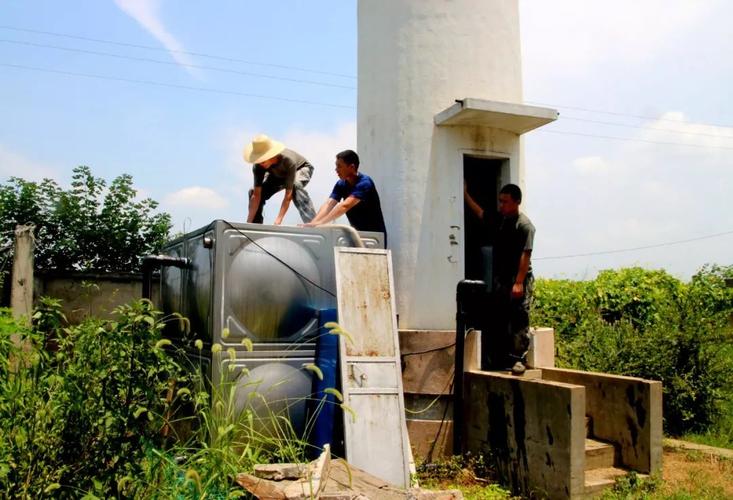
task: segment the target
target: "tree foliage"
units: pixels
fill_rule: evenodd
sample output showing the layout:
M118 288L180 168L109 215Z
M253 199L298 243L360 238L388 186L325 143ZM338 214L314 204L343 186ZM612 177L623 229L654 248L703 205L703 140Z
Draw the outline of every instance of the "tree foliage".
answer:
M662 381L664 389L664 415L666 431L675 435L709 429L717 420L733 398L733 329L730 324L733 307L733 290L726 287L725 278L733 277L733 267L705 266L687 283L683 283L665 272L633 268L601 272L595 280L582 282L540 279L536 282L533 323L555 327L559 365L572 368L633 376Z
M88 166L78 166L73 172L71 187L65 190L50 178L36 183L15 177L0 187L0 246L12 245L14 228L19 224L35 224L36 253L35 266L39 269L87 270L113 272L129 272L139 270L141 256L158 251L168 237L171 221L167 213L155 213L158 203L151 199L137 200L132 177L126 174L120 175L108 185L105 180L94 176Z

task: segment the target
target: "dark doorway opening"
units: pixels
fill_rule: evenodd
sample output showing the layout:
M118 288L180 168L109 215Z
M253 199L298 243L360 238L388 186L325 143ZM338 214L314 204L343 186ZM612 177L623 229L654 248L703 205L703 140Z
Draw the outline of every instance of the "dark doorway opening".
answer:
M469 194L485 211L485 220L492 218L497 209L497 198L500 187L502 168L507 160L464 156L463 167L464 181ZM488 225L478 218L464 202L464 239L465 279L472 279L487 280L490 286L491 268L491 239Z

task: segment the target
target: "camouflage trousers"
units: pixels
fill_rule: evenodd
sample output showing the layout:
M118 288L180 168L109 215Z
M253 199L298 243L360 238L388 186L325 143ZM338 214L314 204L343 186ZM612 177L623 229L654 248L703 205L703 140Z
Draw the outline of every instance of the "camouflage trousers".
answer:
M507 283L495 282L493 291L487 294L487 312L478 326L482 332L482 367L492 369L504 369L509 368L517 361L525 362L530 342L529 328L530 324L529 316L534 288L534 279L530 273L524 280L524 294L518 298L512 298L511 293L513 283Z
M306 164L297 170L293 187L293 203L298 211L303 222L310 222L315 216L315 210L313 204L309 195L305 188L310 181L313 171L313 165ZM285 188L284 179L282 179L267 173L262 184L262 193L259 206L253 220L254 223L263 223L263 210L266 203L273 195ZM253 190L249 190L249 197L251 198L253 194Z

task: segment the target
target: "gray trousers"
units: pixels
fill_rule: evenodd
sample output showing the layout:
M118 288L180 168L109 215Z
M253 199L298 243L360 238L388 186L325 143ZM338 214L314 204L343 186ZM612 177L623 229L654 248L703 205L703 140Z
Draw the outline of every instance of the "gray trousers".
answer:
M293 202L299 213L304 223L310 222L315 216L315 209L308 193L304 188L310 181L313 171L313 166L309 164L305 164L296 171L295 179L293 189ZM263 211L265 203L275 194L285 188L284 178L282 179L267 173L262 184L262 193L259 206L252 223L263 223ZM254 191L250 189L249 198L251 199Z

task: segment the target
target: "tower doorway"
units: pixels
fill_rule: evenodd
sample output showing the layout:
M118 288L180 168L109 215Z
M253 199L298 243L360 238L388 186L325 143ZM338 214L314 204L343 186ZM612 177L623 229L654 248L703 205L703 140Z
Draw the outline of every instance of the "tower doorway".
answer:
M509 161L505 159L486 158L464 155L463 164L463 172L466 189L471 196L485 212L484 220L490 220L497 210L498 192L501 188L502 172L504 166ZM487 285L491 285L491 247L492 243L487 224L478 218L464 201L464 245L465 279L488 280Z

